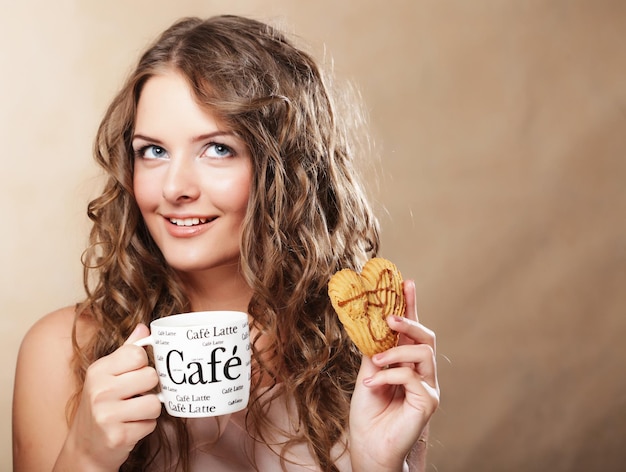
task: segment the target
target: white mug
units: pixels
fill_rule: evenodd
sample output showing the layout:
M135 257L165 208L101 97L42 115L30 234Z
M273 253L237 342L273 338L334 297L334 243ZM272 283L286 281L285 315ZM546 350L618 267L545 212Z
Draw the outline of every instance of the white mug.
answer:
M206 311L172 315L152 321L150 325L152 335L134 342L139 346L151 345L153 350L155 365L160 381L161 390L158 395L170 415L180 417L200 417L224 415L238 411L246 407L249 399L251 372L251 360L248 321L247 313L235 311Z

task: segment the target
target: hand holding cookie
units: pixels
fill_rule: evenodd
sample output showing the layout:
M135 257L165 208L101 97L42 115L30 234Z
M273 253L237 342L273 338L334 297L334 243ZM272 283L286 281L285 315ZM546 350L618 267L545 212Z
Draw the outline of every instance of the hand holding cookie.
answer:
M350 423L350 446L352 470L372 471L372 464L385 464L385 468L376 470L406 470L405 459L411 450L411 470L425 470L425 446L428 436L426 429L429 420L439 405L439 390L435 358L436 334L418 321L416 302L416 286L411 279L403 283L403 293L406 303L405 316L390 316L385 320L391 328L399 333L397 345L371 357L363 356L351 402Z
M404 316L406 308L406 303L402 286L402 277L397 267L387 259L378 257L367 261L360 275L349 269L344 269L334 274L331 278L328 285L328 291L331 302L349 336L362 353L370 357L377 353L382 352L395 346L398 340L398 333L392 330L388 325L386 319L389 315Z

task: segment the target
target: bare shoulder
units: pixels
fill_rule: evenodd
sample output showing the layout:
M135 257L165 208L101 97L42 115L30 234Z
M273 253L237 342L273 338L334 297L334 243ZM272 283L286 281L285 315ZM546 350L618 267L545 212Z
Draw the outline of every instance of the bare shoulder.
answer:
M75 307L68 306L55 311L46 315L40 319L29 329L24 338L21 349L27 348L33 343L70 340L75 316Z
M72 334L76 312L74 306L60 309L46 315L36 322L25 335L20 347L15 375L13 402L13 428L14 464L17 470L48 470L52 468L49 462L55 458L62 445L68 429L66 410L67 402L76 391L77 387L72 368L73 349L72 344ZM91 324L81 319L77 324L77 338L81 344L94 332Z
M28 355L31 351L35 351L40 354L44 352L48 355L54 356L62 353L71 355L72 349L72 333L76 316L76 311L75 306L68 306L49 313L37 321L27 332L22 342L20 349L20 356L24 355ZM77 338L80 343L84 343L93 333L93 328L92 323L83 318L79 319L76 326L77 332ZM52 348L52 352L44 350Z
M32 368L38 370L42 368L36 368L52 358L57 362L62 358L70 358L72 350L72 335L75 313L74 307L65 307L49 314L38 320L28 331L22 341L18 355L17 374L21 374L24 368ZM57 368L62 367L57 364Z
M15 400L19 401L22 397L16 394L28 395L30 389L38 387L38 383L42 384L49 393L49 388L67 391L74 390L76 386L73 381L72 368L73 347L72 336L76 315L75 306L68 306L50 313L41 318L29 329L21 343L17 363L15 384L16 392ZM94 332L92 323L83 318L78 320L76 324L77 339L80 344L84 344Z

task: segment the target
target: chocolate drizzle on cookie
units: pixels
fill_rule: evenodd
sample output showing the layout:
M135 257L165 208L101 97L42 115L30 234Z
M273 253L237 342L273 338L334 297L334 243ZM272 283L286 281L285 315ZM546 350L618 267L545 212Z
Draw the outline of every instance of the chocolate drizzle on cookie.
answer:
M388 260L381 258L374 258L367 262L360 274L348 269L342 270L333 275L328 285L330 299L341 321L350 337L364 354L370 356L388 349L396 345L398 335L388 327L386 320L387 315L404 316L406 306L402 289L402 277L396 266Z

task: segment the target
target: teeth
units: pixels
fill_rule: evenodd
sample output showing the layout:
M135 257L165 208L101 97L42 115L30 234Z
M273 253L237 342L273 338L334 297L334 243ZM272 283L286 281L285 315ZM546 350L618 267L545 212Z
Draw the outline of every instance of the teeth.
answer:
M188 218L182 219L174 218L170 218L169 221L174 224L178 226L192 226L205 223L209 220L206 218Z

